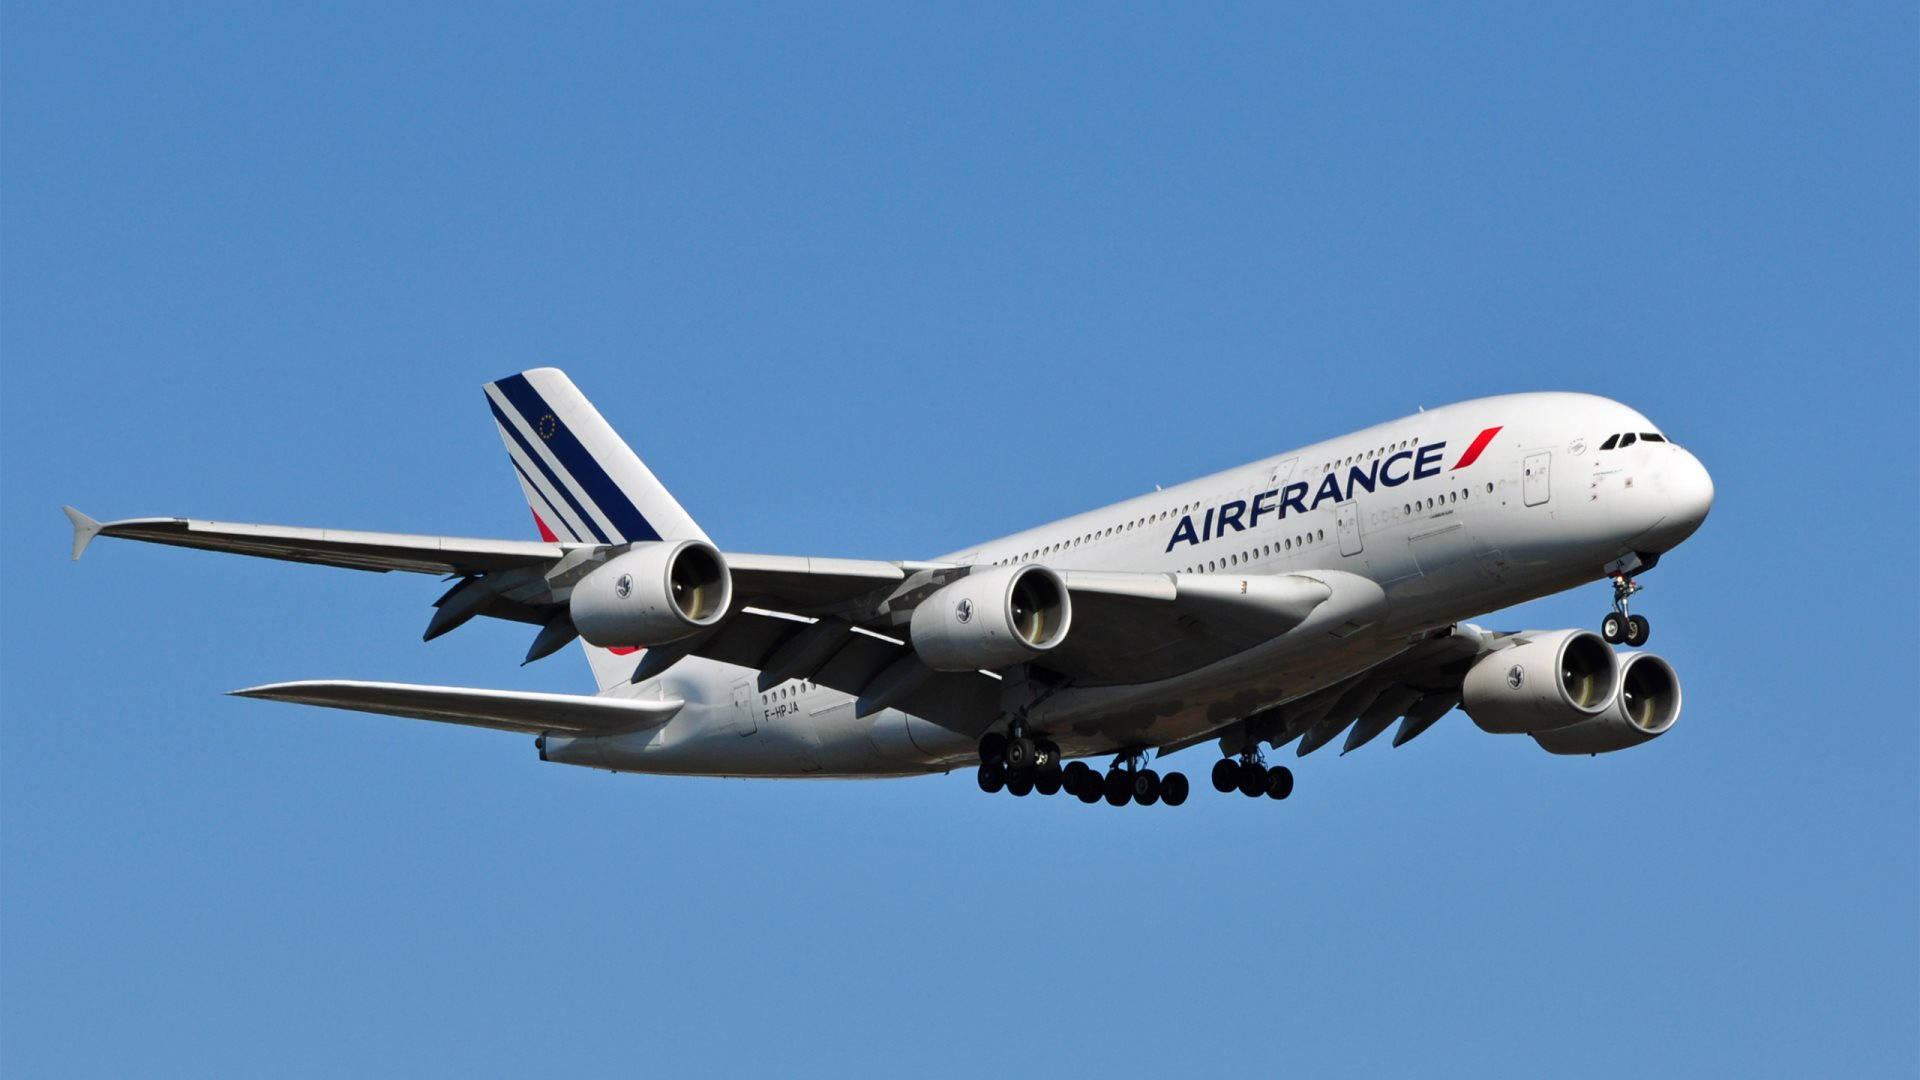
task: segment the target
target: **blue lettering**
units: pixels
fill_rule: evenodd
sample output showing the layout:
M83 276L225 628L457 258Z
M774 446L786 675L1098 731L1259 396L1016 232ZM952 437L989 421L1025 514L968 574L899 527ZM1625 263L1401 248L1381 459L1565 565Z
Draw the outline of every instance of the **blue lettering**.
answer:
M1286 486L1279 515L1284 518L1289 507L1303 514L1308 511L1303 501L1310 487L1304 482L1296 482Z
M1419 479L1437 475L1442 471L1439 462L1442 449L1447 444L1444 441L1423 446L1419 450L1415 461L1414 478Z
M1240 523L1248 506L1244 501L1236 500L1221 506L1219 514L1219 534L1224 535L1229 526L1236 531L1241 531L1245 527Z
M1184 537L1186 543L1195 544L1199 542L1190 515L1183 515L1173 534L1166 548L1166 552L1170 553L1176 545L1180 543Z
M1277 495L1279 491L1275 489L1257 493L1252 502L1249 528L1257 528L1260 516L1266 512L1273 512L1275 508L1269 505L1265 505L1265 500Z
M1407 481L1410 477L1404 473L1397 477L1390 474L1389 470L1395 462L1410 461L1414 455L1411 450L1402 450L1391 455L1382 463L1379 473L1379 479L1381 483L1389 487L1397 486Z
M1213 524L1215 512L1213 508L1209 508L1206 513L1203 527L1201 535L1201 540L1209 540L1213 538L1214 534Z
M1355 488L1363 485L1368 493L1375 492L1376 476L1380 462L1376 461L1364 472L1358 465L1350 468L1346 497L1350 500L1354 498Z
M1341 501L1339 481L1335 473L1329 472L1324 478L1315 494L1312 504L1312 508L1317 508L1320 503L1330 498L1336 502Z

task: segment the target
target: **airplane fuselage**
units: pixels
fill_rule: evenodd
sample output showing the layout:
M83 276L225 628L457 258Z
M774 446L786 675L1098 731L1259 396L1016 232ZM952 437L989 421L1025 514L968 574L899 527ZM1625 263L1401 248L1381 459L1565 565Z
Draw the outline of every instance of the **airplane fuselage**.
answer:
M1189 744L1248 717L1328 687L1466 619L1603 578L1612 568L1646 566L1698 528L1713 494L1702 465L1635 410L1606 398L1570 393L1527 393L1473 400L1420 413L960 550L939 561L984 566L1038 563L1058 571L1125 571L1241 576L1301 573L1348 575L1360 586L1295 630L1208 666L1151 681L1105 686L1027 685L1010 675L1005 697L1070 757ZM1001 716L995 711L963 731L890 708L859 718L853 695L800 680L762 688L753 670L693 657L621 695L685 699L686 708L660 728L629 735L543 739L546 759L622 771L758 776L893 776L973 765L978 736ZM1629 433L1632 445L1605 445Z

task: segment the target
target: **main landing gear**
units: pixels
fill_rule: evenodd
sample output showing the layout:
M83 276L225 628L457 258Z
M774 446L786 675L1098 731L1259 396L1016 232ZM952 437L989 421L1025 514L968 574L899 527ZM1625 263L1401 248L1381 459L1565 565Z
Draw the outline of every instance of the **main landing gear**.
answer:
M1064 791L1089 805L1104 801L1117 807L1132 802L1147 806L1162 801L1176 807L1185 801L1190 788L1185 775L1174 771L1164 777L1143 766L1145 753L1137 750L1120 755L1104 776L1080 760L1061 764L1059 747L1046 739L1030 737L1022 724L1016 723L1009 734L990 732L983 736L979 746L981 761L977 777L980 788L990 794L1004 789L1019 798L1034 792L1048 796Z
M1601 635L1608 644L1625 644L1631 647L1643 646L1650 634L1650 623L1644 616L1628 614L1628 599L1643 588L1621 571L1611 573L1613 588L1613 610L1602 620Z
M1257 752L1244 753L1238 758L1223 758L1214 765L1211 777L1213 785L1218 792L1227 793L1237 790L1250 798L1257 798L1263 795L1275 800L1283 800L1293 792L1294 780L1291 770L1284 766L1267 767Z

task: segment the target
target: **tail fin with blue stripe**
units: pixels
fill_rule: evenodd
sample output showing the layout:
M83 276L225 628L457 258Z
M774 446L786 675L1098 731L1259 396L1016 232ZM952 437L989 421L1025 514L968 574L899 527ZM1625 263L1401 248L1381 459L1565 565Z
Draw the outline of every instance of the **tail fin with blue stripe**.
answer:
M655 540L710 539L562 370L540 367L484 385L488 402L543 539L550 541L615 544ZM585 646L601 690L624 683L635 662L630 650L615 651Z

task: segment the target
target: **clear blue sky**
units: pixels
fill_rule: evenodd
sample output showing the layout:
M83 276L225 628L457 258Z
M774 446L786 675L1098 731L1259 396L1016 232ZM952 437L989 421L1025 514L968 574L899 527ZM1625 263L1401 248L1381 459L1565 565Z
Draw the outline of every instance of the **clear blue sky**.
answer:
M716 14L515 6L5 5L0 37L5 622L0 817L0 1066L12 1075L1020 1072L1540 1075L1911 1075L1920 1064L1920 581L1920 231L1920 31L1912 4L1693 7L1141 8L728 8ZM1644 580L1655 645L1682 671L1687 711L1671 736L1633 753L1565 761L1452 716L1410 746L1308 757L1284 806L1200 793L1179 812L981 796L969 775L862 784L617 777L537 763L529 738L222 698L230 688L297 677L359 677L550 690L589 685L577 651L520 670L526 629L492 624L419 643L438 584L104 541L74 566L60 508L514 538L532 530L478 387L542 363L566 367L724 547L801 554L918 558L1416 409L1495 391L1567 387L1630 401L1709 464L1720 494L1706 529ZM1502 627L1596 625L1607 593L1599 584L1484 621Z

